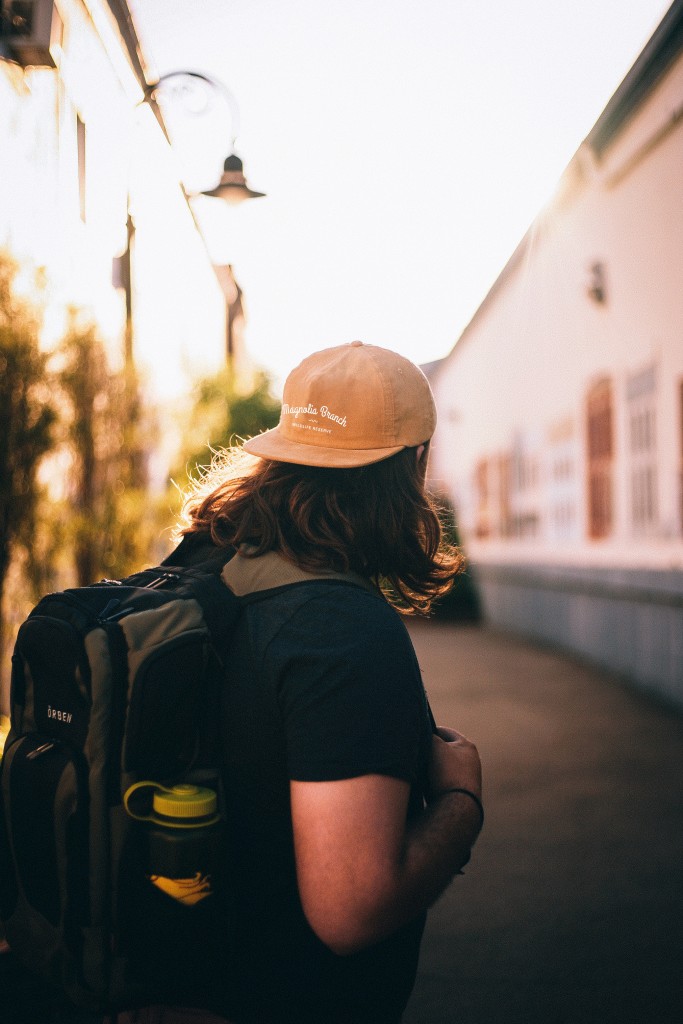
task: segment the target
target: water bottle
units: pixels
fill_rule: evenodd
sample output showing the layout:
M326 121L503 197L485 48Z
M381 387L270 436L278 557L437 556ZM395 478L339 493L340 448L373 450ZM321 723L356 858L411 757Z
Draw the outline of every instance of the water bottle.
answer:
M217 807L217 796L215 790L191 784L181 784L168 788L152 781L142 781L131 786L124 795L124 806L128 814L145 825L146 839L147 878L158 889L177 902L187 907L194 907L213 896L222 869L225 853L223 848L221 820ZM130 801L134 794L145 790L148 804L150 791L152 795L151 811L141 814Z

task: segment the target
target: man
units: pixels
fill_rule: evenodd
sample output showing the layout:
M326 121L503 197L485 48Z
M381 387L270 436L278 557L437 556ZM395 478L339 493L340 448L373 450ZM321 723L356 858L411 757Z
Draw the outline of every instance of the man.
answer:
M433 728L410 638L397 611L426 612L434 599L448 590L462 562L459 553L442 545L438 518L424 488L428 444L435 428L435 408L428 382L417 366L388 350L355 342L308 356L287 378L279 426L250 440L216 467L189 501L183 543L168 561L187 565L202 561L217 546L238 550L225 568L224 581L238 593L275 590L245 608L236 638L222 708L223 776L231 851L230 874L236 881L236 946L208 1004L240 1024L397 1024L413 987L425 912L467 861L482 823L480 762L474 745L453 730Z

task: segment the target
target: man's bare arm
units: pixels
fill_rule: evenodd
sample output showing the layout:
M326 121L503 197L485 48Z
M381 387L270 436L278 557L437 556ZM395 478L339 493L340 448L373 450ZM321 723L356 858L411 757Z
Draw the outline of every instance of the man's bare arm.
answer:
M406 820L409 791L408 783L387 776L373 775L331 782L291 782L292 815L299 890L305 915L319 938L338 954L350 954L387 936L431 906L466 860L482 823L477 803L465 794L446 791L459 788L481 795L481 770L476 747L459 734L449 730L440 730L441 735L434 737L431 776L432 799L423 813L408 824Z

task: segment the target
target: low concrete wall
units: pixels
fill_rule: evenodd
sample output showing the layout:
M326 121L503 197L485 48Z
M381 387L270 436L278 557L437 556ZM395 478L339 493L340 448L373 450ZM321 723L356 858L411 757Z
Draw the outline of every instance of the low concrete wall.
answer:
M683 709L683 572L605 569L547 566L526 567L478 564L474 570L481 595L484 617L494 626L545 642L588 659L593 663L617 674L642 689L651 691Z

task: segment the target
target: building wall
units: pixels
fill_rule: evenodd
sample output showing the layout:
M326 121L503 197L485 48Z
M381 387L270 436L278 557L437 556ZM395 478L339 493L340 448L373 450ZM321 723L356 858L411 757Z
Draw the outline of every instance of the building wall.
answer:
M481 588L485 611L493 622L576 651L683 704L683 661L679 637L683 635L683 405L683 290L680 286L683 226L683 59L680 55L599 159L586 142L568 167L553 201L543 210L433 381L439 414L431 467L432 485L455 501L463 540ZM612 574L619 574L618 595Z
M46 305L44 341L49 348L64 331L66 310L71 304L80 307L97 325L108 344L112 363L122 360L125 319L124 293L112 282L112 261L127 250L126 219L129 206L135 223L135 239L132 247L134 352L151 401L161 401L186 391L191 376L218 368L224 361L225 306L212 267L178 182L176 162L159 124L143 100L143 91L106 0L57 0L55 5L63 25L52 53L56 68L23 68L0 60L0 244L20 259L41 268L46 285L39 299Z

